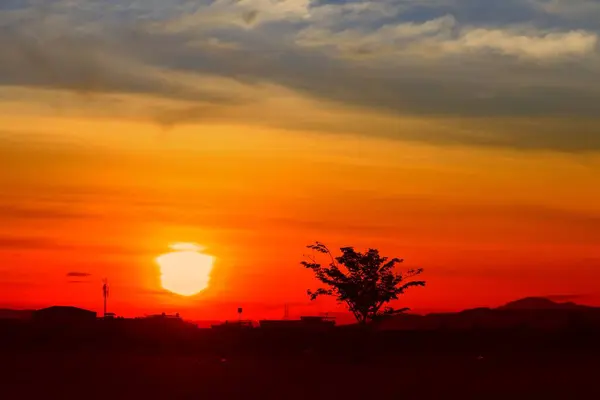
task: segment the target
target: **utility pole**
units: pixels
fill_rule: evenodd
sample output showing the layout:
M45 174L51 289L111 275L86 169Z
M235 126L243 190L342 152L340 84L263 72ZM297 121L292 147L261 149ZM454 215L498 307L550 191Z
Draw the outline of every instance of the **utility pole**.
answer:
M286 303L284 307L284 320L288 320L289 318L289 307L287 303Z
M108 281L109 280L105 279L103 281L103 295L104 305L103 314L104 318L106 318L107 312L107 301L109 294L109 290Z

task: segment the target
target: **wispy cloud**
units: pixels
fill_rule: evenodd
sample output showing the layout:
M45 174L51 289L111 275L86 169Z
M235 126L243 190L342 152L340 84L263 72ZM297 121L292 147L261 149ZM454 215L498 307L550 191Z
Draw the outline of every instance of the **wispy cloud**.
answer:
M101 243L81 243L65 242L59 241L42 236L37 237L0 235L0 249L17 250L27 250L46 251L44 250L71 252L77 252L81 254L109 255L118 256L138 256L147 250L136 248L127 248L123 246Z
M461 27L453 16L448 15L419 23L412 22L390 23L377 28L339 29L330 28L308 28L298 34L297 44L307 46L333 48L350 57L368 56L385 59L388 63L394 63L393 57L419 57L425 60L439 62L440 58L459 55L472 57L479 53L492 53L515 57L524 61L540 61L551 62L566 61L566 57L583 57L595 55L599 36L593 32L582 30L556 31L517 27L496 28L492 29L483 27Z
M53 241L41 238L25 237L18 237L0 236L0 248L7 249L28 249L53 248L55 245Z
M6 221L20 219L53 220L76 219L84 219L93 217L93 215L85 213L80 213L73 211L69 211L59 207L28 207L9 205L0 205L0 221Z

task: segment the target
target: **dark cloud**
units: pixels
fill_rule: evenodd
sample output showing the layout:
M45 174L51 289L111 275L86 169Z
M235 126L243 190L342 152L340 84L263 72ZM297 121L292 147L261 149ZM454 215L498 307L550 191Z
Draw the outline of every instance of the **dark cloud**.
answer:
M249 25L250 25L256 21L259 15L259 11L257 10L252 10L245 12L242 14L242 18L245 23Z
M44 41L29 37L20 32L10 32L6 35L0 36L0 49L3 55L3 61L0 65L0 85L39 87L49 89L65 89L81 95L89 100L96 94L116 94L123 93L156 95L167 99L188 100L218 105L231 103L236 104L241 100L234 94L229 95L217 93L197 87L193 88L169 78L165 71L154 70L150 64L144 68L134 60L128 63L128 55L122 54L131 51L136 52L137 40L127 40L127 31L123 31L122 43L107 43L102 37L83 38L71 35ZM145 43L145 47L151 47L151 37L147 37ZM124 44L133 47L128 50Z
M91 275L90 273L73 271L67 273L67 277L74 277L79 278L90 277Z

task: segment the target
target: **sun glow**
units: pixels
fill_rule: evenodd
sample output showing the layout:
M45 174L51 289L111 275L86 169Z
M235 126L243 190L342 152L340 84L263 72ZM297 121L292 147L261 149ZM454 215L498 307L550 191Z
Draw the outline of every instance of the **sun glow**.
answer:
M171 292L184 296L192 296L199 293L208 287L210 282L210 275L213 265L213 257L199 252L203 249L194 243L178 243L170 246L173 251L159 256L156 260L160 268L161 278L161 284L163 288Z

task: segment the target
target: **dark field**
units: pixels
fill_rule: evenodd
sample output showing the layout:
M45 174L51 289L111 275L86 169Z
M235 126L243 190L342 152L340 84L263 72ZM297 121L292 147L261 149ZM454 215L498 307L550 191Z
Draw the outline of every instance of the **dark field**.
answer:
M522 329L489 330L381 331L356 327L338 328L326 331L287 331L255 329L237 331L201 330L184 323L148 324L135 322L95 322L75 327L38 325L25 323L5 324L0 331L0 399L265 399L593 399L600 398L600 330L578 328L553 331Z
M460 398L587 399L600 398L600 366L597 356L580 353L557 355L549 348L547 352L526 355L492 354L483 357L451 355L398 356L393 359L361 361L351 360L326 360L310 354L286 358L280 357L259 358L246 355L225 360L214 356L191 356L167 354L127 354L111 352L30 352L24 351L3 353L1 363L1 399L227 399L256 398L283 399L354 399L383 397L397 399L437 399Z

